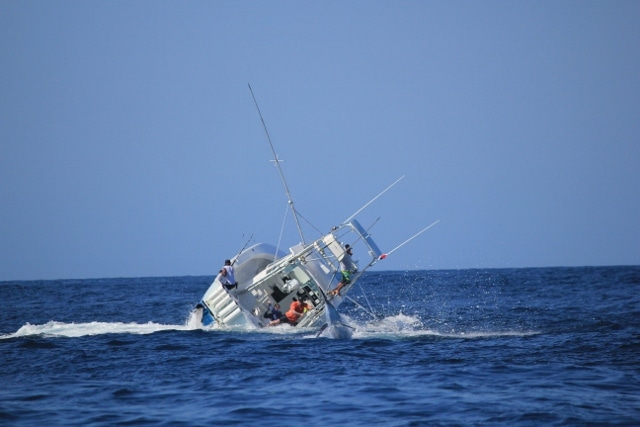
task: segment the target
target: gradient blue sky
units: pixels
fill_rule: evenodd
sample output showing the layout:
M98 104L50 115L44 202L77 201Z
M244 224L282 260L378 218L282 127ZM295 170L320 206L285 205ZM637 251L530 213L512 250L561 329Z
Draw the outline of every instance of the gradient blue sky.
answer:
M343 220L401 175L407 177L363 213L360 220L365 226L382 217L371 231L383 250L389 250L438 218L442 222L376 266L380 270L640 264L640 1L172 1L2 1L0 12L0 280L189 275L214 275L223 260L235 254L253 233L255 241L277 242L287 203L247 83L252 85L288 180L297 209L322 232ZM289 215L283 242L296 243L297 233Z

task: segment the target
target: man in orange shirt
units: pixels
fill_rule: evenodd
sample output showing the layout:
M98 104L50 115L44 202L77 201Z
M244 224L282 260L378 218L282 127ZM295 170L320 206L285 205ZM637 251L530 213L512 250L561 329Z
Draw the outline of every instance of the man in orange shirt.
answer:
M291 303L290 308L285 314L285 316L290 324L294 326L298 323L299 319L303 316L305 312L310 310L312 307L308 304L304 302L300 298L300 301L295 300Z

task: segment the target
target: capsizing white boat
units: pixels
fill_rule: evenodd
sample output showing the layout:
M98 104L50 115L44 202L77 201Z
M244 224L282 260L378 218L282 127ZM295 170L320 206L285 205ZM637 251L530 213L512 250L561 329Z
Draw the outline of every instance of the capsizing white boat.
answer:
M270 305L279 304L286 311L294 301L303 301L311 307L293 326L319 328L327 323L326 309L328 304L338 307L364 272L378 261L383 254L371 237L355 218L335 227L328 233L308 244L299 244L290 248L289 253L278 252L274 246L262 243L249 247L231 260L233 265L238 286L229 290L222 285L222 277L219 273L204 295L200 303L203 312L202 321L203 325L209 325L214 322L226 326L239 326L266 327L271 321L265 317ZM355 254L366 254L368 259L353 262L357 269L352 272L349 283L340 290L340 295L328 296L329 291L335 288L341 278L340 261L345 255L346 241L350 245Z
M403 178L397 180L350 217L310 243L305 242L286 181L253 92L249 87L261 120L288 198L288 202L294 216L302 242L290 247L287 253L270 244L260 243L242 250L230 260L234 270L237 287L228 290L223 284L226 280L221 274L217 275L195 308L201 313L202 324L206 327L215 323L221 326L262 328L270 325L269 312L272 305L279 304L282 312L286 312L295 301L305 302L308 308L297 321L288 323L295 328L319 328L318 336L327 328L336 338L350 336L351 327L344 323L336 310L345 299L366 270L385 257L435 224L430 225L386 254L381 251L367 230L354 217ZM340 264L349 246L354 256L350 280L335 296L329 294L342 278Z

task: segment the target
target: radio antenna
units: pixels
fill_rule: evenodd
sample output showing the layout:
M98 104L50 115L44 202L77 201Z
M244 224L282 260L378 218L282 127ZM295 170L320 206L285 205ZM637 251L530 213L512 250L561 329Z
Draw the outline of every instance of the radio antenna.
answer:
M282 169L280 165L281 161L276 153L264 120L262 115L258 104L250 84L248 84L249 88L257 110L259 114L263 127L272 152L274 159L273 161L279 172L286 194L288 200L288 204L293 214L296 225L301 238L301 242L303 245L306 244L299 221L297 213L295 209L291 194L289 189Z

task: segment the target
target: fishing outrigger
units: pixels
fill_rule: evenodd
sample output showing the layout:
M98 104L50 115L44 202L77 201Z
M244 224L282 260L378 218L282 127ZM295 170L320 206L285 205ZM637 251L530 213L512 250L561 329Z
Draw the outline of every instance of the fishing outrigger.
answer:
M318 336L328 329L334 337L350 336L352 328L345 324L336 310L366 270L438 222L433 223L387 253L381 251L368 232L354 217L401 180L404 176L398 179L346 220L312 242L306 243L301 229L296 210L280 164L253 92L249 86L286 193L302 242L293 246L286 253L267 243L259 243L247 248L247 243L237 255L230 260L234 270L237 287L228 290L223 284L225 279L219 273L196 307L201 311L203 325L219 324L223 326L250 327L262 328L268 326L270 321L265 315L272 305L278 304L283 307L288 307L295 302L306 303L307 311L300 314L290 325L301 328L319 328ZM357 254L368 254L368 259L351 261L347 280L341 282L339 291L332 295L328 295L344 277L340 265L351 250Z

